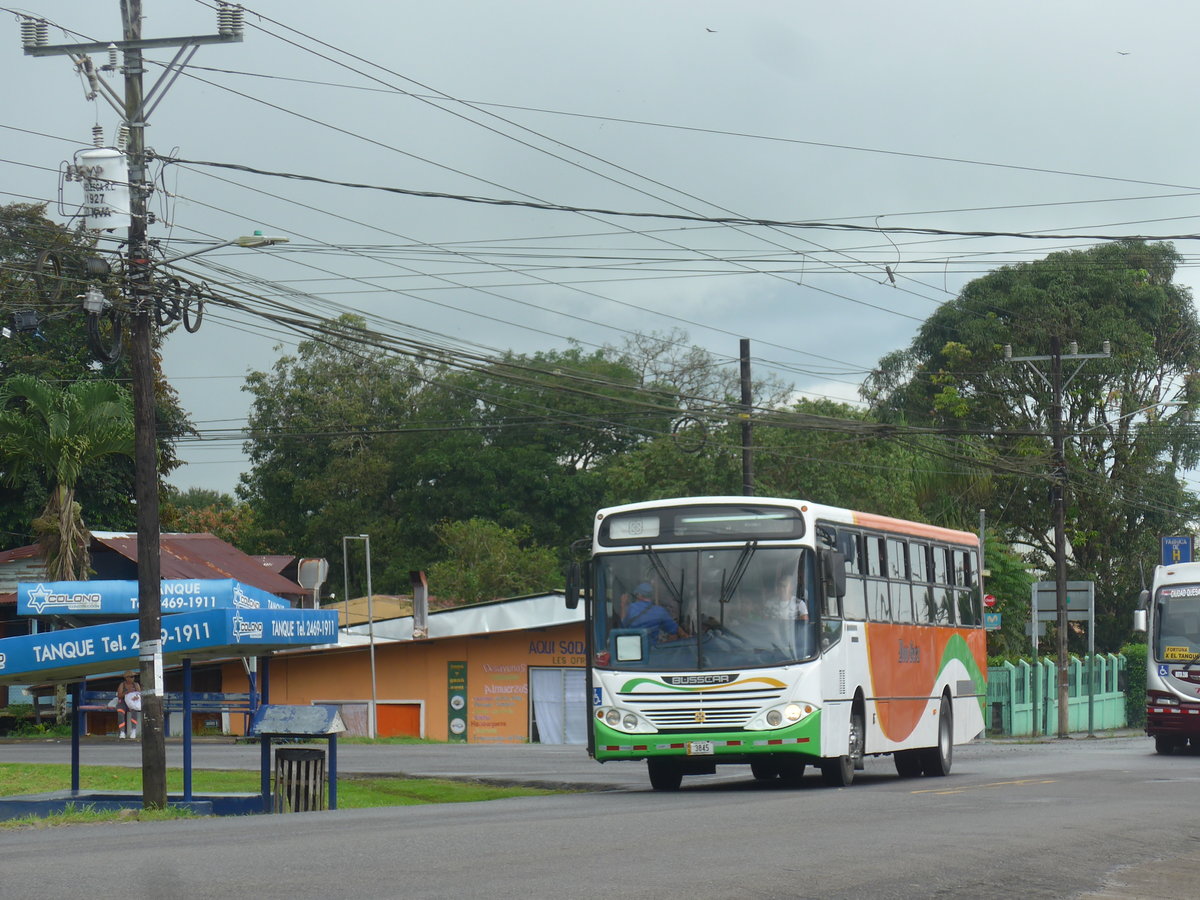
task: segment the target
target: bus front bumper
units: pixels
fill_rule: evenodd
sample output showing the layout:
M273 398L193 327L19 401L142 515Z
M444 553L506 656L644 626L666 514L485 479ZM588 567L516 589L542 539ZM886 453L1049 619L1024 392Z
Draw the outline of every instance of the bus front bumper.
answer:
M814 759L820 758L820 710L795 725L770 731L678 732L661 732L653 734L629 734L611 728L601 721L593 719L595 742L595 760L602 762L612 760L638 760L650 757L675 756L726 763L746 762L768 755L808 756Z

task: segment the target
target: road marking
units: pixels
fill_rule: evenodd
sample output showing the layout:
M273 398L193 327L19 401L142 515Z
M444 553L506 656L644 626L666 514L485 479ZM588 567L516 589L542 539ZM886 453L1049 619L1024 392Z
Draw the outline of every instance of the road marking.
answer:
M1042 785L1055 783L1057 779L1021 779L1021 780L987 783L967 787L948 789L923 789L911 791L912 794L946 794L961 793L966 791L996 788L1000 787L1019 786Z

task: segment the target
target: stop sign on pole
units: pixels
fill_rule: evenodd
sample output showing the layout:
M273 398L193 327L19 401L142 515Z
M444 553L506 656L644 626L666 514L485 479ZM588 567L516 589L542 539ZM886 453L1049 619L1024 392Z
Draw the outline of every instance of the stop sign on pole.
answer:
M985 607L991 608L995 606L997 601L994 595L988 594L983 597L983 603Z

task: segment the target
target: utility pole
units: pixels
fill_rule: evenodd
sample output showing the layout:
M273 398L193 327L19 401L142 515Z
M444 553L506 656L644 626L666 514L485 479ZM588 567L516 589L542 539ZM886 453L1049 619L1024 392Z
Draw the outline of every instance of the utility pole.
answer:
M742 469L743 477L742 495L747 496L754 496L753 473L752 425L751 415L752 407L752 390L750 348L750 340L740 339L740 376L741 410Z
M218 34L144 40L141 34L142 0L120 0L123 34L121 42L50 45L44 42L45 28L23 28L27 56L69 55L83 71L94 72L87 55L94 52L123 53L124 94L122 98L96 77L91 84L120 114L129 133L127 148L130 189L130 217L125 289L131 328L130 355L135 434L135 485L138 567L140 676L143 687L142 731L143 804L148 810L167 806L163 702L160 537L152 317L155 291L147 235L147 198L151 188L146 175L145 129L149 114L201 44L238 42L242 40L242 7L218 2ZM147 97L143 89L143 49L169 47L180 48Z
M1051 397L1049 422L1052 445L1053 469L1051 496L1054 543L1056 600L1058 736L1062 740L1069 735L1069 678L1065 516L1067 483L1068 477L1065 456L1065 438L1063 430L1063 392L1089 359L1109 358L1110 354L1109 341L1103 341L1103 352L1098 354L1079 354L1077 343L1071 342L1068 353L1064 355L1060 337L1054 336L1050 338L1051 352L1045 356L1013 357L1010 344L1004 347L1004 359L1009 362L1050 362L1049 378L1033 365L1029 367L1050 387ZM1063 377L1063 360L1080 360L1079 364L1064 383ZM1035 639L1039 622L1034 622Z

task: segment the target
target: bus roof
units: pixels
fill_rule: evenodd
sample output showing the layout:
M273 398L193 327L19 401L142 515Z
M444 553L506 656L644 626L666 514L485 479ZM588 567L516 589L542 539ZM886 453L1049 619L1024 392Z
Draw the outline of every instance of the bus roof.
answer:
M815 521L831 521L954 544L978 545L979 537L974 533L876 514L829 506L804 500L769 497L729 495L668 498L621 505L599 510L596 515L595 528L607 517L620 513L666 507L701 505L743 505L778 506L801 510Z

